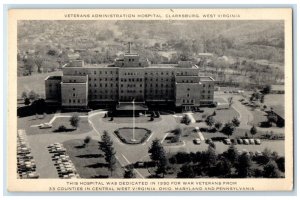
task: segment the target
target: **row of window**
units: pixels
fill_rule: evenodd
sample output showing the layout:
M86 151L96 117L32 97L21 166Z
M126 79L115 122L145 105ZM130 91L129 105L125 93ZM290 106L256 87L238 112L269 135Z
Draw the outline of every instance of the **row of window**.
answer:
M69 102L67 103L72 104L77 104L86 103L86 99L70 99L66 100L68 99L63 99L63 103Z
M169 75L169 72L162 72L158 73L160 72L148 72L150 73L146 72L145 71L145 75L149 75L147 74L152 75L160 75L158 74L163 75L165 74L164 73L166 74L165 75ZM170 72L170 74L174 75L174 72Z
M129 79L125 78L121 78L121 80L120 78L121 82L127 82L128 79L128 82L133 82L138 81L136 82L141 82L144 80L141 78L127 78Z
M115 81L118 81L118 76L117 78L112 78L108 79L109 78L103 78L103 81L110 81L108 80L113 81L115 80L114 79L116 80ZM95 81L97 81L97 78L92 79ZM99 78L99 81L102 81L102 78ZM89 81L92 81L91 77L90 79L89 77Z
M194 102L193 98L192 100L186 99L187 100L183 99L182 102L183 103L194 103Z

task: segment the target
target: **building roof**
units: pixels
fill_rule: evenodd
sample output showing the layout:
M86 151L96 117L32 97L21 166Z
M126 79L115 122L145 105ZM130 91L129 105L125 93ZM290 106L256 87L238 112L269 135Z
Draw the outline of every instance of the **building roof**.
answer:
M278 106L274 106L272 107L273 109L274 114L275 113L282 118L285 119L284 111L285 111L283 106L279 105Z
M48 80L60 80L63 78L60 76L49 76L45 79Z
M214 81L214 79L212 77L208 76L201 76L200 79L200 81Z
M125 110L129 111L133 111L133 104L129 102L121 102L116 106L116 110L120 110L124 111ZM134 102L134 109L136 110L140 110L138 111L144 110L142 111L148 110L148 108L144 103L140 103L136 102L135 104Z
M272 91L284 91L284 85L272 85L271 88Z

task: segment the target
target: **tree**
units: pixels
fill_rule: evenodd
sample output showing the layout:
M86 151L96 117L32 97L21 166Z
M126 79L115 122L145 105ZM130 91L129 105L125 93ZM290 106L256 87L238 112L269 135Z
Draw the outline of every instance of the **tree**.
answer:
M101 140L99 148L100 149L104 152L105 152L108 146L112 146L112 142L110 137L107 131L105 130L104 129L103 134L101 137Z
M265 94L269 94L271 90L271 85L266 85L263 89L262 93L263 92Z
M23 90L21 97L24 99L28 98L27 97L27 93L24 91Z
M243 153L243 154L239 156L236 167L237 172L237 176L240 178L242 178L249 177L251 174L252 161L251 161L250 157L247 153Z
M279 170L283 172L285 172L285 158L283 157L278 157L280 158L276 159L276 162Z
M86 136L84 140L84 146L86 146L89 142L90 144L91 138L90 136Z
M273 123L277 123L278 119L278 117L273 113L275 112L270 111L272 112L268 113L267 117L269 125L270 124L271 125Z
M38 73L42 73L42 70L41 70L44 60L39 56L35 56L34 58L34 62L38 69Z
M154 140L153 140L152 144L148 152L149 154L150 152L150 158L155 162L157 167L156 174L163 174L163 178L166 171L168 162L167 160L165 151L163 147L159 141L160 140L156 139Z
M78 116L78 114L77 116L76 114L72 116L69 121L70 121L70 125L74 127L76 130L78 128L80 119Z
M190 164L186 164L184 165L180 168L180 172L178 172L177 177L180 178L194 178L196 176L194 172L193 166L189 165Z
M215 127L218 131L221 130L223 124L221 123L223 122L218 121L215 123Z
M235 127L239 127L240 123L240 120L236 117L234 117L232 121L232 122Z
M264 167L263 172L263 176L267 178L278 178L280 177L280 173L278 169L277 165L275 161L272 160L268 162Z
M108 164L108 168L110 171L112 177L112 174L116 167L116 159L115 155L116 153L113 146L113 143L110 137L107 132L108 131L104 131L104 133L101 137L100 148L104 153L105 159Z
M31 103L29 98L25 98L24 103L25 105L29 105Z
M133 167L127 167L125 170L124 174L124 178L136 178L136 175L133 170Z
M185 123L183 124L189 125L191 122L191 120L189 116L185 114L182 118L181 121L181 123Z
M239 154L238 156L238 151L236 147L235 148L235 144L234 146L233 144L229 146L227 151L224 153L226 158L233 164L235 164L237 162L238 158Z
M228 99L229 107L231 107L233 103L233 97L229 97Z
M174 135L175 135L172 140L172 142L179 142L183 132L181 127L179 127L174 130Z
M212 116L208 116L205 121L206 123L210 128L210 130L215 123L215 120Z
M112 177L113 173L113 172L116 168L116 161L115 152L113 151L109 154L111 155L106 155L106 158L108 159L106 159L108 163L108 169L110 170L111 174Z
M226 177L231 174L231 164L229 160L223 157L217 162L215 169L214 167L214 169L215 173L220 177Z
M35 63L34 64L34 59L32 57L28 57L28 58L24 60L24 66L29 75L31 75L33 71Z
M166 155L162 155L164 156L161 156L157 165L156 175L161 174L163 175L163 179L167 171L168 161L166 157Z
M40 96L32 90L28 93L28 98L33 101L34 100L35 100Z
M157 164L159 160L163 158L164 156L165 158L165 152L163 147L159 141L160 140L156 139L152 141L152 144L148 151L149 154L150 152L150 158Z
M209 168L214 167L217 161L217 154L215 148L213 148L213 147L209 145L207 150L206 153L206 166Z
M250 133L254 139L254 135L258 134L257 133L257 128L254 126L252 126L250 130Z
M228 136L228 138L234 133L235 129L235 127L233 123L231 122L229 122L225 124L222 130L222 133Z

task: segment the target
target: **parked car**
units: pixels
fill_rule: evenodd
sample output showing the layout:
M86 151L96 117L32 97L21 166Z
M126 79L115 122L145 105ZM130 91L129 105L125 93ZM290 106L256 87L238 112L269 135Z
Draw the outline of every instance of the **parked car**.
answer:
M201 140L198 138L196 138L193 140L194 144L199 145L201 144Z
M261 143L260 139L254 139L254 141L256 145L260 145Z
M241 139L237 139L237 143L239 144L243 144L243 140Z
M257 156L262 156L263 155L261 151L256 151L255 154Z
M255 143L254 139L249 139L249 143L251 144L255 144Z
M48 123L44 123L37 126L41 129L43 129L52 128L52 124Z
M232 139L230 140L232 144L237 144L237 140L236 139Z
M230 139L224 139L224 143L227 145L231 145L231 143Z
M249 145L249 140L247 139L243 139L243 143L246 145Z

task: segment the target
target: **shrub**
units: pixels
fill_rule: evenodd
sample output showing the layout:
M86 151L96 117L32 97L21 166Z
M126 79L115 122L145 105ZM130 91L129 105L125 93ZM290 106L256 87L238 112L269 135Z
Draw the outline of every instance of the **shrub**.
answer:
M57 130L60 132L66 131L67 129L64 125L60 125Z
M182 118L181 121L181 123L185 123L183 124L189 125L191 122L191 120L189 116L185 114Z
M84 138L84 143L85 145L89 143L91 141L91 137L90 136L86 136L85 140Z

